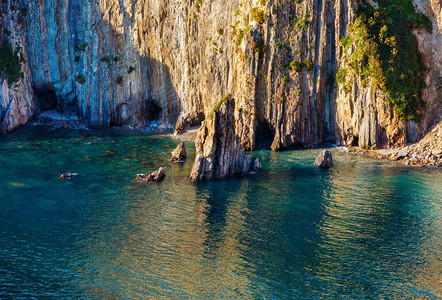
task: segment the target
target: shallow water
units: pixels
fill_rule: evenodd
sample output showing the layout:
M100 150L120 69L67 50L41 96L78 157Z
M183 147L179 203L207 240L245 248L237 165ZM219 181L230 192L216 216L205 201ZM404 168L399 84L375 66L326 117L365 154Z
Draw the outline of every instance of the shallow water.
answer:
M396 163L359 157L333 150L335 167L329 170L318 170L311 164L320 150L297 150L278 153L262 150L253 153L262 160L264 170L256 175L193 185L188 180L194 154L193 144L186 143L190 157L184 165L169 163L170 153L179 142L166 137L150 136L124 131L77 131L32 125L0 138L0 283L0 298L121 298L134 299L155 298L314 299L359 298L434 299L442 297L441 278L442 262L442 172L402 166ZM166 166L167 178L161 183L143 184L132 181L137 173L152 171L162 165ZM58 177L63 172L75 172L80 174L70 180L61 181Z

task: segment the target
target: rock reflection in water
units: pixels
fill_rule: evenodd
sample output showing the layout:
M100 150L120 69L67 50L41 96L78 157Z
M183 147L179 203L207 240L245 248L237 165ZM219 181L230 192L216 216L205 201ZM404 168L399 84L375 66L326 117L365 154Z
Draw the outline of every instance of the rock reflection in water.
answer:
M256 151L252 154L263 162L263 172L245 177L198 184L189 183L189 175L195 154L193 144L187 144L188 161L178 164L170 162L170 153L180 141L121 131L76 131L64 129L53 130L43 127L29 127L0 138L0 230L0 297L51 298L219 298L251 299L258 298L357 298L363 295L382 298L436 298L442 295L438 282L441 268L441 174L333 151L334 167L329 170L317 169L312 163L321 150L298 150L282 152ZM160 184L140 184L132 181L136 173L150 172L164 164L168 174ZM80 174L69 180L58 180L59 173L69 171ZM115 154L109 156L99 156L108 149Z

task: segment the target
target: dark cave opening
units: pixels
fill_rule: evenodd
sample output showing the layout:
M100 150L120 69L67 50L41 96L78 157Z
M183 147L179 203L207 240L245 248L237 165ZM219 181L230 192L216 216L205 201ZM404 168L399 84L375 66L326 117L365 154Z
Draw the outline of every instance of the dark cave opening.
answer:
M267 120L265 118L261 119L258 119L256 129L256 147L257 149L270 148L274 138L274 132L271 127Z
M58 95L51 85L43 85L45 86L35 87L34 85L34 91L38 109L39 114L34 117L38 119L43 122L50 122L56 120L65 119L66 115L70 118L79 116L78 100L77 97L67 98L63 98Z
M40 111L47 111L56 109L58 105L58 102L56 94L54 90L46 87L44 88L35 88L34 90L38 100L38 104Z
M354 136L353 139L352 143L351 145L355 147L358 147L359 145L359 140L358 136Z
M147 112L146 119L148 122L157 121L161 119L162 112L162 108L152 99L148 99L146 108Z
M202 123L205 119L204 113L200 112L198 112L195 117L190 119L189 127L190 126L201 126Z

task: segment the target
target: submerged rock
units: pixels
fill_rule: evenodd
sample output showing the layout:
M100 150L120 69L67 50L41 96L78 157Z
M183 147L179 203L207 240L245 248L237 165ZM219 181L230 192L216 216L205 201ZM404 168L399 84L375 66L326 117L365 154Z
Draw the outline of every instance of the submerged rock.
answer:
M321 168L330 168L333 164L332 159L332 155L331 151L327 150L325 150L321 152L321 153L316 159L314 165Z
M170 159L174 162L180 162L185 160L187 156L186 148L184 143L180 143L177 147L172 153L172 159Z
M149 174L137 174L136 181L143 182L158 182L164 179L165 175L165 169L164 167L160 167L159 169Z
M259 159L245 155L240 139L235 130L235 120L234 116L235 108L235 100L228 95L215 106L214 110L202 124L198 132L195 144L196 146L196 156L190 177L193 182L205 181L237 175L244 175L248 173L258 171L262 168Z
M255 172L261 171L262 169L262 165L259 159L257 158L251 158L254 159L253 170Z

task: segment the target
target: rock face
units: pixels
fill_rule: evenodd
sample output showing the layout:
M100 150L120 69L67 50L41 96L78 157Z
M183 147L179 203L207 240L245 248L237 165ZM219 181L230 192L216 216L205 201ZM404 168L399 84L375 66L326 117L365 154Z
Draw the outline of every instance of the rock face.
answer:
M136 181L143 182L158 182L164 179L165 175L165 169L164 167L160 167L159 169L147 175L145 174L137 174Z
M214 110L198 131L196 143L196 156L190 177L193 182L212 180L219 178L224 178L236 175L244 175L253 171L258 171L262 168L259 160L245 155L241 144L241 140L236 131L235 120L235 100L229 97L219 102L219 108Z
M321 153L316 159L314 165L321 168L329 168L333 166L332 155L332 154L329 150L325 150L321 152Z
M186 151L185 144L184 143L180 143L177 147L172 153L172 157L171 160L175 162L180 162L184 161L187 157L187 153Z
M29 62L26 32L26 19L21 11L9 9L12 4L7 1L3 1L0 5L0 39L0 54L7 43L9 43L13 49L18 51L24 62L20 63L19 72L24 74L17 83L11 83L0 69L0 133L4 133L24 125L34 114L38 113L39 108L35 100L35 94L32 85L31 71L28 62ZM10 58L7 59L9 64Z
M417 38L419 48L423 55L424 62L428 69L426 76L426 87L423 94L426 105L422 119L420 123L413 126L417 133L417 139L407 141L413 143L431 131L434 126L440 126L442 119L442 48L441 44L442 38L442 2L438 0L412 0L417 10L427 15L432 21L433 27L432 34L424 30L415 30L414 32Z
M367 153L379 158L384 158L400 162L408 165L412 165L434 167L442 167L442 120L438 125L431 129L429 133L417 143L403 147L392 149L387 149L377 150Z
M206 118L219 99L229 91L236 98L235 127L243 149L254 149L257 136L272 139L272 149L276 150L299 145L308 146L326 141L369 148L394 147L419 139L440 118L442 70L440 0L414 0L418 10L426 13L433 23L433 34L422 30L415 32L426 63L430 68L423 97L427 104L421 123L404 123L399 120L381 92L363 84L361 78L354 80L352 92L346 92L335 80L337 70L346 63L343 58L346 51L338 42L355 19L358 0L257 1L247 0L178 1L172 0L103 0L99 1L79 0L3 0L0 24L11 34L0 33L0 43L7 39L15 45L21 45L24 61L22 65L24 76L16 89L6 87L4 79L0 79L0 131L7 131L20 126L39 111L55 108L60 112L76 115L91 127L129 126L142 127L155 124L167 130L181 131L188 126L198 125Z

